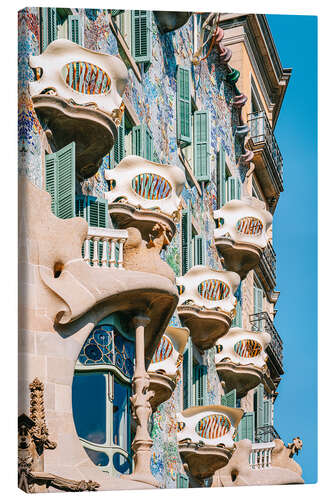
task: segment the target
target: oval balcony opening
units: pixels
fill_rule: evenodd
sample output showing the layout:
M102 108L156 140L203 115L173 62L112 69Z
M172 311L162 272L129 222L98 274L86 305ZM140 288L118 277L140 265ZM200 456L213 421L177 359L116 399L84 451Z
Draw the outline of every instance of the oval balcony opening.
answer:
M229 286L225 283L221 281L213 279L208 279L210 280L206 280L199 284L198 289L199 293L204 299L214 301L219 301L224 299L228 297L230 290Z
M173 346L171 342L166 336L162 336L162 337L154 354L151 362L154 363L161 362L169 358L171 355L173 351Z
M238 342L234 345L234 349L235 353L242 357L247 358L252 358L257 356L261 353L262 349L262 346L257 341L250 339L245 339L247 340L242 340Z
M74 90L80 93L92 95L97 94L107 94L111 88L111 79L105 71L93 64L80 61L72 62L64 66L62 73L66 84Z
M133 178L132 183L132 187L135 192L140 196L149 200L158 200L167 198L171 193L172 188L168 181L164 178L156 174L144 173L145 174L140 174Z
M216 439L221 437L227 434L231 427L231 423L229 419L224 415L220 415L216 414L214 415L210 415L203 418L197 423L195 430L198 435L203 438L208 439Z
M258 236L262 234L263 228L263 223L258 219L254 217L244 217L237 221L236 228L238 232L243 234L246 235Z

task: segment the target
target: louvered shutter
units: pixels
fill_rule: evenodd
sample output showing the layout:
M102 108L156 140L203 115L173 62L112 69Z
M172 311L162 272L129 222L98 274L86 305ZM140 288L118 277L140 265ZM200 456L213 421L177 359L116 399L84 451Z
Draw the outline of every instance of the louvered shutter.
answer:
M194 265L205 265L206 260L205 256L205 252L206 248L205 247L205 241L202 235L196 235L194 239Z
M207 366L201 365L196 365L194 368L194 373L195 395L195 406L203 406L206 404L207 388Z
M239 178L237 178L236 185L236 199L241 199L241 182Z
M187 144L191 144L191 101L190 78L190 70L182 67L178 65L177 72L177 137L182 143Z
M236 389L233 389L233 390L226 394L222 396L221 400L221 404L228 407L236 408Z
M57 152L49 155L45 155L45 183L46 189L51 195L52 200L51 204L51 208L54 214L60 218L66 219L74 217L75 213L75 143L73 142Z
M194 114L194 172L195 176L198 181L209 181L211 176L210 167L210 115L208 111L196 111Z
M253 290L253 309L254 315L263 311L263 290L260 288L254 285ZM263 328L263 320L259 320L261 321L257 321L254 325L254 329L260 332Z
M262 427L264 424L264 385L260 383L256 389L256 428Z
M220 152L219 150L217 161L218 161L217 170L217 200L218 208L221 208L226 202L226 169L225 152L221 146Z
M111 151L110 155L111 163L111 167L114 168L125 156L125 127L124 116L123 116L120 124L117 131L117 139L112 150Z
M177 473L176 483L176 487L179 488L188 488L189 486L189 479L185 474Z
M49 44L53 41L57 39L57 31L56 12L56 8L47 8L43 7L45 8L41 8L41 21L42 43L41 47L42 53Z
M82 45L82 26L81 19L79 15L69 15L68 18L68 39L75 43L79 45Z
M253 441L254 443L254 412L246 412L243 416L238 427L237 437L234 441L239 441L245 439L250 439L252 443Z
M152 30L151 11L147 11L131 10L132 20L132 54L136 62L141 63L147 63L151 62L152 54Z
M135 155L143 157L144 156L143 151L143 145L142 130L142 126L140 125L138 126L133 127L132 132L132 154Z
M45 155L45 184L46 190L51 196L51 209L54 214L57 215L57 202L56 198L57 188L57 163L56 154L54 153L52 154Z
M272 403L271 399L266 399L268 400L264 400L264 421L263 425L271 426L272 424ZM270 433L267 432L263 437L265 442L269 442L271 440Z
M187 210L183 210L182 215L182 275L186 274L186 273L192 266L192 230L191 211L188 205Z
M236 306L236 314L233 320L232 319L231 327L236 327L241 328L242 326L242 310L240 301L238 299Z
M153 155L153 140L152 135L149 129L146 124L133 127L132 138L133 136L132 145L132 154L140 156L145 158L150 161L152 161Z
M152 135L147 126L144 126L145 142L145 158L150 161L152 160L153 154L153 140Z
M193 351L192 342L190 338L189 338L186 349L184 353L183 364L183 409L190 408L193 404L193 382L192 377L193 355Z

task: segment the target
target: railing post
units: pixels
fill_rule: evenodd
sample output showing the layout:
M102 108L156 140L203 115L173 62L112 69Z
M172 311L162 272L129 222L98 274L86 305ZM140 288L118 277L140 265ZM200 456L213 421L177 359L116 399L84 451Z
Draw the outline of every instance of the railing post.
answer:
M84 261L88 264L90 264L90 246L91 236L86 235L88 236L87 237L84 242Z
M93 239L93 267L97 267L98 265L99 258L98 257L98 243L100 239L100 237L94 236Z
M110 264L110 268L115 268L116 266L116 240L113 238L111 238L111 247Z
M101 258L102 266L103 268L107 267L107 247L109 239L109 238L106 237L102 239L103 250L102 253L102 260Z
M118 264L118 268L121 269L123 268L123 248L125 240L126 239L120 239L119 242L119 249Z

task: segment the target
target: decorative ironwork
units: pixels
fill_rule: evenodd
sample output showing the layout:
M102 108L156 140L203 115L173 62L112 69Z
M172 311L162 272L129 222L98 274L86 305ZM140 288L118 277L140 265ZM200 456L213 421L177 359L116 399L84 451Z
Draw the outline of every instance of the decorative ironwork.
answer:
M283 373L283 342L276 329L272 321L267 312L261 312L254 314L250 315L250 322L252 325L252 331L259 331L263 330L271 335L271 341L268 345L266 349L267 354L272 357L277 365L281 374Z
M269 241L261 256L259 263L259 265L262 271L268 279L271 285L271 289L274 289L276 282L276 255L272 245Z
M273 425L266 424L257 428L256 432L255 437L256 442L271 442L275 440L273 439L281 439L280 436L276 430Z
M255 145L259 143L264 143L267 147L272 161L273 169L273 174L279 181L281 188L283 187L283 159L273 132L265 112L263 111L256 112L248 113L248 122L250 127L251 137L252 141Z
M131 379L134 372L134 366L133 362L134 358L134 343L126 340L113 325L99 325L92 331L80 352L78 362L84 365L95 365L102 364L113 365L119 369L127 378Z

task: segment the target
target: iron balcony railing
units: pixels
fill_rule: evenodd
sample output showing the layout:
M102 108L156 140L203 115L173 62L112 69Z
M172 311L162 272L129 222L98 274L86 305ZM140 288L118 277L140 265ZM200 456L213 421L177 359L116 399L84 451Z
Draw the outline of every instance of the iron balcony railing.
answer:
M258 443L267 443L271 442L275 439L281 439L280 436L276 430L273 425L266 424L257 428L255 436L255 441Z
M274 289L276 284L276 255L272 245L269 241L262 255L259 264L261 268L263 273L265 274L272 289Z
M283 372L283 344L282 340L277 331L268 313L266 312L258 312L260 313L251 314L249 318L252 325L252 330L256 331L260 331L264 330L271 335L271 341L267 347L266 350L267 353L276 364L278 368L281 375Z
M248 114L248 124L250 128L250 132L252 141L254 145L261 143L264 143L267 147L271 157L274 173L278 178L282 186L283 184L283 159L273 132L270 124L267 118L265 111L256 111Z

